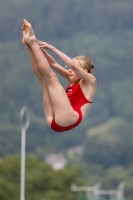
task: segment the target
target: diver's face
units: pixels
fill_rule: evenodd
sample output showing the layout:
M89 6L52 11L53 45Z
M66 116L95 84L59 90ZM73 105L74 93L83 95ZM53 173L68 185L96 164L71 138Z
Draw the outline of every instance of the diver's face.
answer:
M80 77L71 69L68 70L69 74L69 80L70 82L74 82L80 79Z

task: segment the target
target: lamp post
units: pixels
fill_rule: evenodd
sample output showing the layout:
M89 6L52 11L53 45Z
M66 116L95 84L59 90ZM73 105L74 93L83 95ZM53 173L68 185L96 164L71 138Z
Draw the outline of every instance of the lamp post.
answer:
M25 198L25 151L26 135L26 130L28 129L30 122L30 117L29 112L27 108L28 107L23 106L20 111L20 118L21 134L21 175L20 179L21 177L20 182L21 180L20 185L20 200L24 200ZM26 116L25 125L24 123L24 114L26 114Z

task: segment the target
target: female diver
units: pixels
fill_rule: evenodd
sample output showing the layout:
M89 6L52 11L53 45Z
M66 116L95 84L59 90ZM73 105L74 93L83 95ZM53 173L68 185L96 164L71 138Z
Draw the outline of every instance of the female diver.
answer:
M54 131L59 132L67 131L72 129L78 126L87 115L89 112L92 105L93 101L96 91L97 86L96 79L92 74L94 69L94 65L92 61L86 56L78 56L72 59L57 49L53 46L45 42L39 41L36 38L33 29L31 25L28 21L24 20L22 27L22 31L23 35L22 42L27 48L29 52L30 58L32 64L32 68L40 83L42 87L43 95L43 99L44 111L47 123ZM68 66L69 70L65 69L56 62L51 55L47 53L44 49L50 50L56 54L61 60L64 64ZM53 69L59 74L65 78L69 81L69 85L65 91L52 69Z

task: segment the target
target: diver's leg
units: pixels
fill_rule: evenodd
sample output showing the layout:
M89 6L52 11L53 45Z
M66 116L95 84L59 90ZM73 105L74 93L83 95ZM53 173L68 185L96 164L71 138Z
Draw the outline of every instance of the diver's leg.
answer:
M78 120L78 113L74 111L71 105L64 89L61 85L58 79L55 74L51 69L47 60L36 41L36 36L35 38L34 32L32 28L30 23L26 21L25 23L24 21L24 30L25 30L23 35L24 35L23 39L24 43L28 44L30 47L32 51L34 57L36 61L36 64L44 79L47 86L48 91L54 114L56 123L61 126L68 126L74 123Z
M32 53L31 49L29 45L27 45L27 47L30 57L32 68L40 83L42 87L43 97L43 101L44 111L46 119L47 122L49 126L51 125L51 121L52 121L54 115L51 103L49 96L48 90L44 79L40 72L39 71L36 64L36 61Z

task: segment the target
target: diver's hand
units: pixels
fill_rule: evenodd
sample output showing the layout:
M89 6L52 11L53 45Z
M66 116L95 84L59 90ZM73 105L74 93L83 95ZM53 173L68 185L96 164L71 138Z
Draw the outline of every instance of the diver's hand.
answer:
M37 42L40 46L40 48L45 49L52 50L54 47L51 45L45 42L37 40Z

